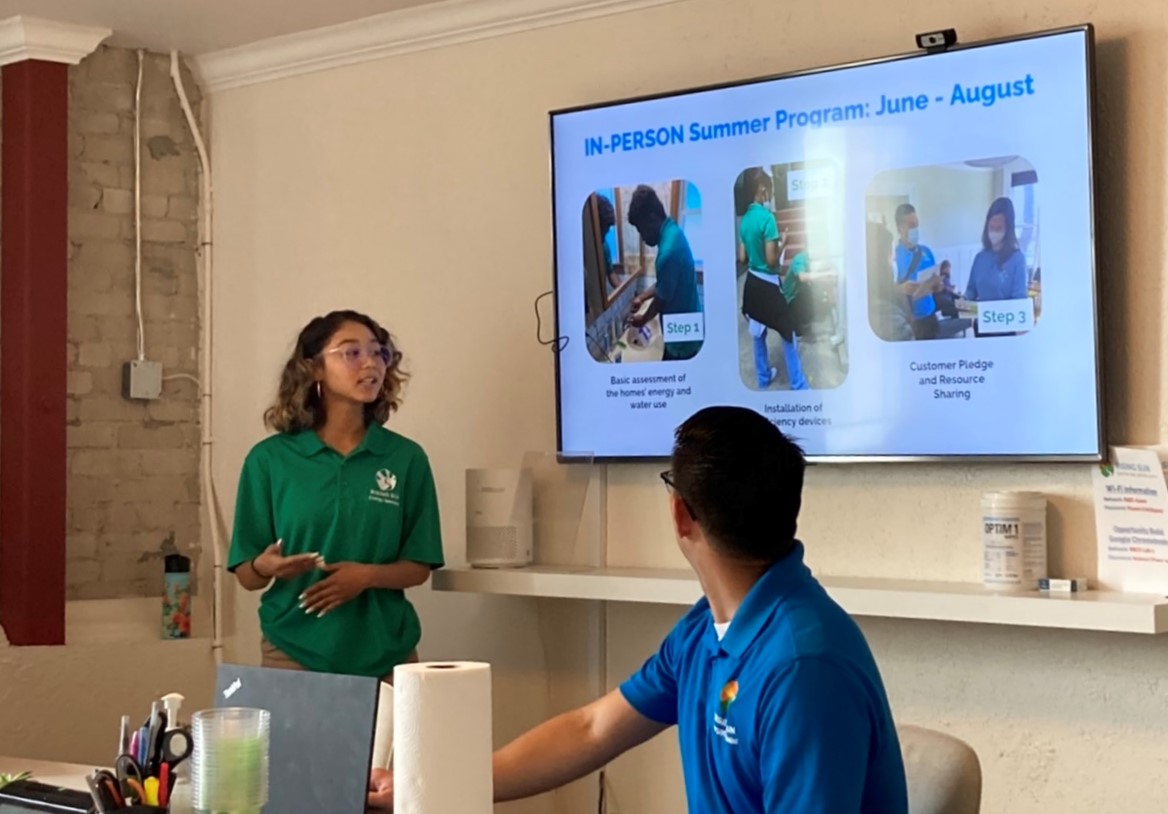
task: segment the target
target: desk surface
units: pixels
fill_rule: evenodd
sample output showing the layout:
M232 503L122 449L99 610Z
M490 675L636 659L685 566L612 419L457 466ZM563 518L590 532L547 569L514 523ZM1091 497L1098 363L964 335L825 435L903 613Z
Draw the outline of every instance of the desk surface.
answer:
M77 764L51 762L0 756L0 774L17 774L23 772L30 772L34 780L51 785L84 791L87 789L85 776L93 772L93 767Z

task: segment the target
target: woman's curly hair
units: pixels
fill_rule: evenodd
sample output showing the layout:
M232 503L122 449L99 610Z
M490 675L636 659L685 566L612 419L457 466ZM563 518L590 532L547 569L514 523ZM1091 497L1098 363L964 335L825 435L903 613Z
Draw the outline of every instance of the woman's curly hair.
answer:
M356 323L366 326L381 343L390 349L391 355L381 391L375 401L365 406L365 425L384 424L400 405L402 392L409 375L401 369L401 354L397 351L390 334L369 316L352 310L338 310L313 319L299 334L292 354L284 366L275 403L264 412L264 423L271 430L286 433L322 427L325 420L324 406L317 387L316 370L331 338L345 323Z

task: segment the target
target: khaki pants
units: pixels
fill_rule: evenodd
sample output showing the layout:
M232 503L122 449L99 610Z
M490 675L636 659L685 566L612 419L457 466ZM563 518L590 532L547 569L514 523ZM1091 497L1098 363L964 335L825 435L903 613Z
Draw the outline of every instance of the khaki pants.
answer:
M278 649L264 637L261 642L261 666L265 668L282 669L302 671L307 669ZM408 655L404 663L416 663L419 659L416 649ZM393 685L393 670L389 674L381 679L385 682Z

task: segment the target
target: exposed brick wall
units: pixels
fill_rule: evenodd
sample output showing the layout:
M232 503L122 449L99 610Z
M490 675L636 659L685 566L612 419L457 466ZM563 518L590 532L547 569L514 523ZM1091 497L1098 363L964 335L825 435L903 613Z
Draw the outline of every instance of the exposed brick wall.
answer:
M160 594L163 555L177 549L195 558L200 536L198 496L199 439L197 386L190 380L165 381L162 399L148 403L130 402L121 396L122 364L136 357L134 217L134 102L138 55L132 51L104 46L70 71L69 227L68 582L69 598L98 598ZM162 363L164 376L198 375L198 299L196 270L198 159L171 81L167 55L146 55L142 91L142 296L146 357ZM197 114L199 90L188 74L186 88Z

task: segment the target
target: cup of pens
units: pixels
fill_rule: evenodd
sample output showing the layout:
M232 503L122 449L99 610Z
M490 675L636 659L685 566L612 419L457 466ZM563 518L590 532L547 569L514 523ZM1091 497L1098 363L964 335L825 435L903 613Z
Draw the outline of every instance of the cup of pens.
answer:
M191 721L194 746L192 765L192 787L193 807L197 814L260 814L268 801L269 781L270 715L267 710L237 707L206 710L195 713Z

